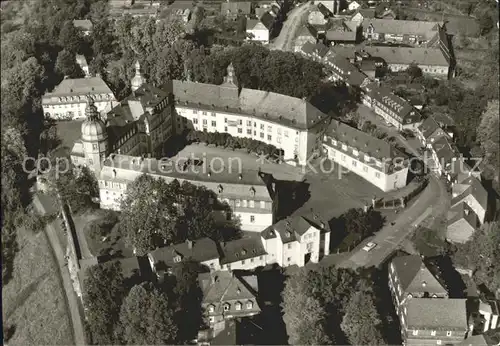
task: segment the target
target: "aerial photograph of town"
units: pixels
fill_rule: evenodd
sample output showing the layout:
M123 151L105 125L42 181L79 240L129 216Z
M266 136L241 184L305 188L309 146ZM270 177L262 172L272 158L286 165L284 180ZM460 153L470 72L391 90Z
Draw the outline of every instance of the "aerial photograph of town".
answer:
M499 0L0 0L1 30L1 184L2 311L3 345L461 345L500 346L500 227Z

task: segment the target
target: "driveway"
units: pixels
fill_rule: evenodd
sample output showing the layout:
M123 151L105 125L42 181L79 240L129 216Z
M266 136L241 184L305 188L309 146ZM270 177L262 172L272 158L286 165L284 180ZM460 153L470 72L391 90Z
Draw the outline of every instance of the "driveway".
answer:
M430 218L434 218L440 213L444 212L449 198L445 185L435 176L431 174L428 186L412 204L402 211L398 218L394 221L394 225L389 224L385 226L371 239L367 239L360 244L351 254L349 258L341 262L339 266L351 268L377 266L384 262L417 227L420 224ZM361 249L368 241L372 241L379 245L368 253Z
M288 13L286 21L284 23L279 35L274 40L269 46L269 49L274 50L280 50L289 51L293 50L293 42L296 36L297 31L302 23L302 19L307 15L308 11L311 6L310 1L293 9Z

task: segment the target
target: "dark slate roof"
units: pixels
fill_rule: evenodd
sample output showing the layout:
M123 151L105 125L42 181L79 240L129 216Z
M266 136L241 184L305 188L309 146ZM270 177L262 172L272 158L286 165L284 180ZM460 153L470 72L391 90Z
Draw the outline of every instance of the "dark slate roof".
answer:
M431 294L447 294L447 291L425 265L419 255L410 255L408 256L402 256L394 258L392 262L395 272L399 279L403 293L422 293L427 292Z
M247 19L246 22L246 30L252 30L259 22L259 20L255 19Z
M419 129L424 137L425 138L429 138L436 130L440 128L439 124L435 121L433 117L428 117L419 127Z
M320 3L319 3L316 5L318 9L325 17L329 17L333 16L333 14L324 4Z
M482 335L478 335L470 336L469 337L458 344L456 345L461 346L485 346L492 345L487 342L484 335L480 334Z
M447 165L452 163L453 158L457 157L458 155L454 148L450 143L446 136L442 136L437 139L433 144L432 142L432 147L435 152L438 159L443 164Z
M364 50L370 54L370 55L383 58L388 64L409 64L413 62L419 65L444 66L449 66L450 62L448 56L444 54L442 50L438 48L412 47L400 47L378 46L365 46Z
M373 26L376 33L382 33L397 34L420 35L424 36L429 40L438 30L439 26L439 22L420 21L400 20L392 20L371 18L367 18L362 21L363 30L367 30L368 26Z
M302 52L306 54L313 54L319 56L320 58L324 56L325 56L329 49L328 47L321 43L317 43L307 42L302 46Z
M202 238L191 242L193 247L189 248L188 242L173 245L156 249L148 254L148 257L153 260L154 266L163 266L170 267L175 264L174 259L176 256L180 256L182 260L189 258L200 263L202 262L219 258L219 254L216 243L212 240L208 238Z
M388 88L381 86L376 86L376 83L369 93L371 97L391 109L403 119L403 123L410 121L410 123L416 122L420 120L420 115L416 109L408 102L404 99L396 95Z
M337 145L345 144L347 147L345 152L352 156L351 152L355 148L359 153L363 153L370 156L370 161L365 163L370 165L374 168L383 171L389 170L392 166L391 163L386 161L387 158L404 157L397 149L393 148L389 142L374 137L367 133L335 120L332 120L330 126L326 132L323 139L323 143L329 146L334 146L331 140L335 140L339 142ZM383 163L381 167L377 166L371 158L374 158Z
M461 331L465 334L468 326L467 322L466 303L466 299L415 298L409 300L407 307L407 329L425 330L423 329L454 331Z
M474 229L476 228L478 221L477 215L468 207L466 203L460 203L452 207L448 212L448 216L447 225L449 226L463 219Z
M469 195L472 195L485 211L487 209L488 197L488 193L479 180L473 176L469 176L468 178L464 180L461 184L466 185L470 185L464 192L457 196L452 199L451 204L453 206L457 204L462 200Z
M309 228L314 227L325 232L330 232L328 222L325 220L318 214L312 212L299 216L289 217L280 221L264 230L260 235L265 239L271 239L276 237L276 232L278 232L283 243L287 243L295 241L306 232Z
M221 265L240 261L264 255L266 255L266 252L262 244L260 237L258 233L247 232L243 234L242 238L225 242L219 243L221 251L221 257L220 261Z
M357 13L359 12L363 17L364 18L375 18L375 14L376 14L375 8L368 8L366 9L359 9L358 8Z
M299 30L297 37L304 36L309 36L314 38L315 40L317 37L317 31L315 27L307 23L306 24L302 26Z
M237 86L216 85L174 80L173 83L173 92L178 103L193 106L197 108L207 108L207 110L213 109L221 111L229 111L248 115L300 129L308 129L327 119L327 115L323 113L308 102L302 99L276 93L266 91L243 88L239 94Z
M273 24L275 19L273 15L271 15L268 11L261 16L260 21L268 30L270 30Z

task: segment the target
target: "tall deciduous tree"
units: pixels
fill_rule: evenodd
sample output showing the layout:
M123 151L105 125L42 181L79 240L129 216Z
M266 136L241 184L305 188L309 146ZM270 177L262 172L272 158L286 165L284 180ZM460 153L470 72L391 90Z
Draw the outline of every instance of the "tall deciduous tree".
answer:
M287 279L282 295L283 299L282 308L284 313L283 318L286 325L290 344L304 344L308 345L321 344L328 344L330 341L324 329L326 315L322 305L316 297L310 294L308 278L307 272L302 269Z
M124 300L120 313L120 326L119 330L122 338L125 343L131 345L175 344L177 334L177 327L173 320L173 313L166 295L153 287L151 283L142 283L144 284L134 286Z
M360 291L353 294L345 309L345 314L341 323L341 327L352 345L377 345L384 344L383 337L380 331L381 320L376 309L374 301L370 293Z
M87 309L86 316L94 344L116 344L115 332L115 324L119 319L121 305L125 294L124 290L122 269L119 262L109 262L89 267L86 271L86 275L83 285L83 297L84 303Z
M64 49L58 55L55 67L58 72L64 76L71 78L80 78L84 77L84 74L80 67L76 61L76 55L68 50Z
M74 54L80 53L82 47L83 41L81 32L74 26L72 21L66 21L63 25L60 32L59 40L59 44L63 49L73 53Z
M500 126L499 119L499 100L489 101L486 111L482 114L480 123L477 129L477 139L480 144L484 154L484 160L483 164L486 168L485 172L489 177L493 177L498 181L499 177L498 172L498 168L500 165L500 152L499 148L500 138L499 130Z

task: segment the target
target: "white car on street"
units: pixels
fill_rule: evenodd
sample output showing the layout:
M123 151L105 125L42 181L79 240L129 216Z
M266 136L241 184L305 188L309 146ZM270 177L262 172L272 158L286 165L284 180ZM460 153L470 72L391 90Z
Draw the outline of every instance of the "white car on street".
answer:
M370 242L366 244L363 248L364 251L368 252L375 248L377 245L377 244L373 242Z

